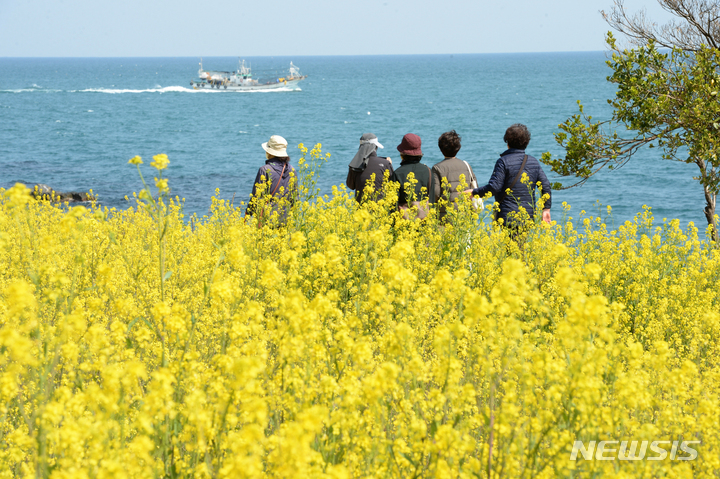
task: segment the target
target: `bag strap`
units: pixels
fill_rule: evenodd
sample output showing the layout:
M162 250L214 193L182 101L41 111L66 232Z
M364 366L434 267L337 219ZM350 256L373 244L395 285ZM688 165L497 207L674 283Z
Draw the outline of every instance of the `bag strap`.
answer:
M499 193L499 197L496 195L496 202L501 203L505 199L507 195L505 192L508 189L513 189L513 188L521 176L524 170L527 160L528 156L525 155L520 169L509 188L505 188Z
M279 187L282 180L283 175L287 165L287 162L285 162L280 176L278 180L278 182L275 187L271 193L271 196L273 196L276 192Z
M472 186L472 183L475 183L475 186L472 188L477 188L477 182L473 172L468 162L464 160L462 160L465 164L468 169L469 175L469 185L467 186Z
M513 188L521 176L524 170L527 161L528 155L525 155L521 166L520 169L511 185L510 184L509 189L513 189Z

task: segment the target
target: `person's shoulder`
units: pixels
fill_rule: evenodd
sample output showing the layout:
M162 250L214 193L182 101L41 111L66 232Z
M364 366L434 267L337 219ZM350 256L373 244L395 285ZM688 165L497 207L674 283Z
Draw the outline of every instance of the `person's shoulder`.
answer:
M474 175L474 170L472 166L468 161L464 160L461 161L463 161L463 165L470 169L470 170Z
M430 168L431 167L422 162L419 162L412 165L415 170L422 171L428 171Z
M525 161L526 165L526 169L528 166L535 166L540 164L538 159L531 155L523 151L523 152L516 153L512 155L508 155L508 156L504 158L510 158L509 163L518 166L522 164L524 160ZM525 156L527 156L527 160L525 160Z
M437 170L439 170L444 166L448 164L448 158L444 158L444 159L436 163L432 166L432 169Z
M522 163L526 153L522 150L517 150L513 151L507 151L500 156L498 162L506 166L510 166L517 167ZM530 159L530 155L528 155L528 161L532 161Z
M387 157L374 156L376 157L370 157L369 161L372 160L380 167L385 169L390 168L392 167L392 163L390 159Z
M454 167L458 167L460 166L465 167L465 165L469 165L470 164L460 158L454 157L453 158L449 158L443 161L445 161L449 162L447 163L454 166Z

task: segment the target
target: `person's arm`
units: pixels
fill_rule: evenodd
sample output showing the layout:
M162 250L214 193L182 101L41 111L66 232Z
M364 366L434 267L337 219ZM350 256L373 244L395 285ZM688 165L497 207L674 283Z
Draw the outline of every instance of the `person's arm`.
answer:
M430 202L433 203L437 203L441 196L441 180L440 175L437 169L433 166L431 173L432 181L431 179L432 186Z
M289 182L290 182L287 195L288 201L290 205L294 205L297 196L298 190L297 179L297 175L296 171L294 167L290 166L290 177Z
M542 221L548 224L552 223L551 222L551 217L550 210L552 202L552 195L551 186L544 172L540 166L539 169L538 180L540 181L542 189L542 195L548 194L549 196L545 202L543 206Z
M539 169L538 179L541 183L542 189L542 195L548 194L549 196L545 202L543 208L545 210L550 210L552 203L552 196L551 185L549 181L541 167Z
M346 182L347 187L351 190L356 190L357 188L356 182L360 173L352 168L349 168L349 170Z
M506 174L504 162L502 158L498 159L488 184L472 190L472 194L476 196L484 197L488 192L497 198L497 194L501 192L505 183L505 178Z
M549 208L547 209L543 209L542 216L542 221L548 224L551 224L551 217L550 210Z
M382 176L381 186L382 192L380 193L383 198L385 194L389 185L390 180L391 182L394 175L394 170L391 163L389 161L386 168L387 172L387 180L385 180L385 171L381 172ZM386 158L388 160L390 159Z
M400 178L394 169L391 174L389 179L390 181L398 184L398 204L401 205L405 204L404 189L403 184Z
M432 203L432 198L434 193L433 190L434 180L434 176L431 169L429 167L428 169L429 175L427 187L427 197L429 202Z
M260 167L253 183L253 186L247 208L246 209L246 216L252 216L254 213L255 205L255 201L253 201L257 195L257 185L262 184L266 181L265 176L265 167Z

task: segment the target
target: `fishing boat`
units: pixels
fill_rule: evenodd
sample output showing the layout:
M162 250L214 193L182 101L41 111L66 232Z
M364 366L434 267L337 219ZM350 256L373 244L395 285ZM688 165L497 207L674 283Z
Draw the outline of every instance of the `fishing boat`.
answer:
M201 58L198 74L199 78L191 80L190 84L195 90L212 89L223 91L237 91L268 90L284 88L294 89L300 81L304 80L307 76L301 74L298 68L291 62L288 74L286 76L274 78L270 80L261 82L253 78L250 67L246 65L244 60L239 61L238 68L235 72L219 71L204 71Z

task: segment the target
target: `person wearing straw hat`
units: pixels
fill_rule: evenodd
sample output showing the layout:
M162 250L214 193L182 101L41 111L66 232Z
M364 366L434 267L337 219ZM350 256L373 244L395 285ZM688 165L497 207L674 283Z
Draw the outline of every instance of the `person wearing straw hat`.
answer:
M287 206L292 204L296 178L294 167L289 164L290 159L287 153L287 141L279 135L272 135L269 140L261 145L266 154L265 166L260 167L254 181L249 203L246 212L246 216L258 215L260 223L273 211L277 211L279 215L279 220L282 225L286 221L288 210ZM266 195L270 195L269 202L273 203L273 207L268 211L268 207L258 207L259 199ZM276 203L285 203L283 207L278 208Z
M387 157L379 157L376 153L378 148L384 148L379 142L375 134L369 133L365 133L361 137L358 151L349 165L349 171L346 183L349 189L355 190L355 197L358 202L362 202L364 197L364 191L369 181L374 180L370 184L374 189L372 199L379 200L384 197L383 184L385 177L385 171L389 172L388 178L393 175L393 171L391 159Z

